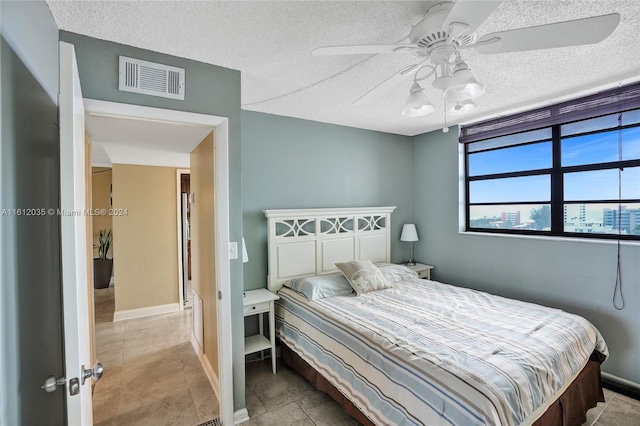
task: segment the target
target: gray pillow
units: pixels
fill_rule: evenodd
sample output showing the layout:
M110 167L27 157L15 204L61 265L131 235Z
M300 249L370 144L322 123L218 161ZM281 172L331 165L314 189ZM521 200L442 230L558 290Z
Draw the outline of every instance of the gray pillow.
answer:
M336 267L340 269L353 288L359 296L368 292L391 288L391 283L386 279L381 271L369 260L355 261L336 263Z

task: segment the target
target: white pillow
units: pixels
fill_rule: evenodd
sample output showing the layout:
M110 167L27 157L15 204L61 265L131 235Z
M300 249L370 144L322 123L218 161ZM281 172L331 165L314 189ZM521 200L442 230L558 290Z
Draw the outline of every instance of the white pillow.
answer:
M381 271L369 260L361 260L359 261L354 261L338 263L335 264L342 272L353 288L359 296L368 292L391 288L391 284L385 277Z
M378 267L385 277L390 283L415 279L419 277L418 273L412 269L404 265L392 264L385 264L383 265L378 265Z
M334 296L346 295L352 293L353 289L349 283L341 273L330 274L296 278L286 281L283 285L296 291L302 293L311 301Z

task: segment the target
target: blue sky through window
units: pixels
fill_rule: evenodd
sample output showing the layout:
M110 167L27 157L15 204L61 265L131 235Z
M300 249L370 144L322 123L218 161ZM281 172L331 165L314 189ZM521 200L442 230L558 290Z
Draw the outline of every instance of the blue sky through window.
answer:
M552 143L548 141L546 142L538 143L515 147L477 153L469 154L469 175L473 176L489 174L549 168L552 166Z
M552 142L546 141L539 143L469 154L469 176L542 169L552 167ZM550 177L547 175L470 182L470 203L494 202L550 201ZM568 138L561 140L562 166L571 166L618 161L618 129L613 131ZM564 187L566 200L598 200L618 198L618 169L585 172L566 173ZM622 130L622 160L640 159L640 127ZM622 198L640 198L640 167L626 168L622 174Z

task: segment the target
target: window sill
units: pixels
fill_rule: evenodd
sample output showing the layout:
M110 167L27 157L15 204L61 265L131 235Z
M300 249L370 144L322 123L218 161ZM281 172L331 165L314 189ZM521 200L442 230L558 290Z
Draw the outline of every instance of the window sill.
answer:
M577 237L564 237L540 235L506 234L502 233L467 231L459 230L457 234L467 236L467 235L488 237L507 238L538 240L560 242L595 244L610 245L617 245L618 240L612 239L581 238ZM621 246L640 247L640 241L620 240Z

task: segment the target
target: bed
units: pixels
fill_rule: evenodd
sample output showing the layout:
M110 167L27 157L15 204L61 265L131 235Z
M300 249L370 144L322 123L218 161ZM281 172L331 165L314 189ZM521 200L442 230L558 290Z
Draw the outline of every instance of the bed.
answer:
M390 264L390 217L393 207L356 209L267 210L269 235L269 289L281 295L276 307L276 331L281 341L284 361L341 404L345 410L363 424L386 425L579 425L585 422L585 412L603 399L599 364L607 357L607 347L598 331L584 318L557 310L432 281L418 279L409 269ZM365 259L375 262L391 287L356 295L343 289L342 274L336 272L336 263ZM328 283L328 293L308 293L310 288L317 292L317 282Z

